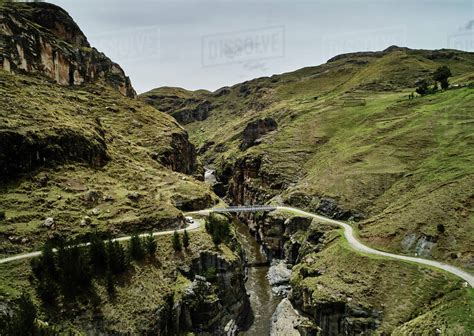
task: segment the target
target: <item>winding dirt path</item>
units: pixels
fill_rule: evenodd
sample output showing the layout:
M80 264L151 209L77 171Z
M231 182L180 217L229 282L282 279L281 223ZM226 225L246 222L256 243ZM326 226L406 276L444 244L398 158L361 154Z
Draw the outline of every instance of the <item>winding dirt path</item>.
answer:
M353 227L344 222L332 219L319 215L296 208L284 206L276 206L276 209L289 211L296 214L317 219L322 222L338 225L343 228L345 237L351 247L360 252L410 262L416 263L437 268L455 275L465 280L470 286L474 288L474 276L471 274L457 267L433 260L390 253L378 250L365 245L355 237ZM36 257L41 255L41 251L34 252L16 255L0 259L0 264L2 264L14 261ZM190 231L196 230L201 227L203 222L194 220L187 228L176 230L177 232ZM188 213L185 215L198 214L206 215L214 211L212 208ZM175 230L166 230L166 231L153 232L153 236L159 236L173 234ZM125 241L130 240L131 236L125 236L113 239L117 241ZM224 212L220 208L218 212ZM145 236L148 234L143 234L139 236ZM90 245L85 243L84 246Z

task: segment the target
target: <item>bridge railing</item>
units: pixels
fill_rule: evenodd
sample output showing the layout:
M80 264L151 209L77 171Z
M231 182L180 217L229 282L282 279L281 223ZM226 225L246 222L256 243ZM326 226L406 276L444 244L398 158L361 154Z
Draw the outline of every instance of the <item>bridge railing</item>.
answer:
M255 212L262 211L267 212L276 210L276 206L262 205L251 205L247 206L231 206L223 208L213 208L212 211L215 212L225 213L234 212Z

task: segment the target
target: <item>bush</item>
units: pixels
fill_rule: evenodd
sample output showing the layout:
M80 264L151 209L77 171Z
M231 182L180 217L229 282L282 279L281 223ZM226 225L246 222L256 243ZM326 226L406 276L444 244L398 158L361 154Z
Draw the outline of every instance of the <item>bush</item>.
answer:
M182 249L181 240L179 235L177 231L175 231L172 237L172 245L174 250L177 251L181 251Z
M0 210L0 220L4 220L6 217L6 215L4 211Z

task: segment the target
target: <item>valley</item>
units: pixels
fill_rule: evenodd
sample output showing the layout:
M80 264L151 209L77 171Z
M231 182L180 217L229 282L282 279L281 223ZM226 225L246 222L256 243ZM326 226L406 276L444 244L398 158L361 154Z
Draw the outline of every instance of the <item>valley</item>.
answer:
M381 51L340 54L319 65L248 81L212 91L163 86L137 95L123 68L93 47L70 15L58 6L42 2L24 3L0 3L0 33L2 37L0 67L0 335L330 335L471 335L474 328L474 114L474 53L452 49L426 50L392 46ZM431 82L443 66L449 70L449 82ZM423 80L431 84L423 89Z

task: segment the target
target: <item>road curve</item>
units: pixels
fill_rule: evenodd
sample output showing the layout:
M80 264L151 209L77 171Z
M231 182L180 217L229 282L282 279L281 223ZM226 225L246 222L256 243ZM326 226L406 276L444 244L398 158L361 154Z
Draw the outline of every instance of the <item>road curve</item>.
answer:
M463 279L472 287L474 287L474 276L454 266L446 264L433 260L394 254L374 249L365 245L355 237L353 229L349 224L305 211L296 208L281 206L277 206L277 209L290 211L305 216L315 218L323 222L334 224L338 225L344 229L344 235L351 247L358 251L369 254L377 255L389 258L412 262L434 267L446 271Z
M394 254L374 249L365 245L356 238L352 226L344 222L332 219L319 215L296 208L284 206L276 206L275 208L279 210L286 210L303 216L315 218L322 222L338 225L343 228L345 237L351 247L358 251L369 254L383 256L383 257L396 259L404 261L412 262L437 268L446 271L459 277L466 281L470 286L474 288L474 276L471 274L457 267L436 261L427 259ZM195 214L202 214L204 215L214 211L213 209L207 209L193 212ZM220 208L218 212L223 212Z
M296 208L284 206L276 206L276 209L289 211L303 216L315 218L322 222L338 225L343 228L345 237L351 247L358 251L369 254L383 256L383 257L396 259L404 261L412 262L437 268L455 275L465 280L470 286L474 288L474 276L471 274L457 267L436 261L427 259L394 254L374 249L365 245L356 238L352 227L347 223L322 216ZM8 262L36 257L41 255L40 251L22 254L0 259L0 265ZM199 229L203 222L194 220L187 228L176 230L178 232L182 232L185 230L191 231ZM196 214L207 215L215 210L211 208L187 213L187 215ZM166 230L166 231L153 232L153 236L169 235L175 232L175 230ZM131 236L125 236L113 239L115 241L125 241L130 240ZM140 234L141 237L148 235L146 234ZM84 243L85 247L90 243ZM222 212L221 208L218 212Z

